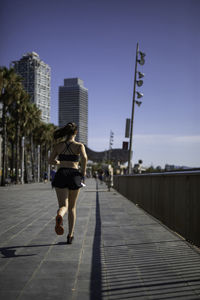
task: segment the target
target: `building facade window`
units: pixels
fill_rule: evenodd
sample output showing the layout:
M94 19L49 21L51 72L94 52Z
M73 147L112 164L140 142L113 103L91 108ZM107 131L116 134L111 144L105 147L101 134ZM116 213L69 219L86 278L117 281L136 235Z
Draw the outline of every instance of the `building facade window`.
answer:
M65 125L69 122L75 122L78 127L78 131L77 135L76 140L83 143L84 145L88 145L88 90L84 86L84 84L82 80L78 78L70 78L68 79L64 79L64 86L59 86L59 126L61 127Z
M30 94L31 98L31 102L35 103L41 111L41 118L43 122L48 123L50 122L50 89L51 73L51 69L49 65L45 63L40 59L38 54L34 52L24 54L22 58L18 61L13 61L11 65L15 70L23 79L23 84L26 91Z

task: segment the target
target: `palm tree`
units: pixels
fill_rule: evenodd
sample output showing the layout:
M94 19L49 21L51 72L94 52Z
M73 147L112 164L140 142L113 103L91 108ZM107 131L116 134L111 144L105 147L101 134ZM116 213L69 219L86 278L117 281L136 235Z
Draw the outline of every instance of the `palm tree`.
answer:
M35 105L30 102L30 95L26 94L24 96L23 103L21 107L20 122L20 137L21 143L23 138L24 138L24 168L25 166L24 174L25 178L24 179L27 183L30 179L28 175L29 171L28 166L28 161L30 160L29 155L31 158L31 144L30 135L33 127L34 121L34 116L33 112L35 108Z
M29 116L28 113L28 107L30 104L30 97L24 89L18 88L19 89L15 89L15 91L13 94L14 99L13 103L9 106L10 115L15 125L15 155L15 161L16 179L16 183L20 182L19 181L19 168L21 164L21 159L20 159L22 156L20 152L22 150L21 143L22 137L26 134L25 129L26 124L28 121Z
M36 146L35 139L35 135L38 127L41 122L41 112L34 103L29 107L30 119L27 125L29 134L30 146L30 155L31 159L32 173L33 181L36 181L36 161L35 144Z
M16 74L13 68L9 69L5 67L1 67L0 70L0 103L1 101L3 107L2 112L2 131L3 147L2 164L2 172L1 185L4 186L7 167L6 169L7 151L7 120L8 108L10 104L14 101L13 94L16 89L18 89L22 88L21 82L21 78Z
M7 142L8 146L7 148L11 150L9 152L8 150L7 160L10 167L10 174L12 177L13 178L14 173L15 151L15 129L16 131L14 120L13 122L13 118L8 118L7 123L7 127L6 125L7 131Z
M42 145L43 163L43 171L47 172L48 168L48 152L51 151L54 142L53 135L54 130L55 132L56 126L54 124L48 123L50 124L45 124L43 127L43 141Z
M45 172L47 172L48 166L47 168L48 164L47 162L48 160L48 151L51 150L53 143L53 133L56 127L55 125L50 123L48 124L42 122L35 128L34 135L34 140L36 145L40 145L40 174L42 174Z
M55 125L43 123L41 120L41 112L36 105L30 102L30 97L23 88L21 81L22 81L21 77L17 75L13 69L8 69L5 67L0 67L0 101L3 107L3 112L2 117L0 120L0 127L2 128L3 146L3 152L2 163L3 167L1 185L5 185L6 171L7 169L6 164L8 155L7 154L7 139L11 147L9 145L9 155L10 159L9 163L12 171L15 164L16 180L17 184L19 180L20 154L21 147L20 146L20 142L24 136L29 143L25 143L25 172L27 175L27 161L29 156L32 167L32 174L35 181L35 177L36 165L35 166L36 156L35 149L37 145L41 145L41 161L43 162L41 171L43 170L47 171L47 161L48 151L52 148L53 142L53 133L56 127Z

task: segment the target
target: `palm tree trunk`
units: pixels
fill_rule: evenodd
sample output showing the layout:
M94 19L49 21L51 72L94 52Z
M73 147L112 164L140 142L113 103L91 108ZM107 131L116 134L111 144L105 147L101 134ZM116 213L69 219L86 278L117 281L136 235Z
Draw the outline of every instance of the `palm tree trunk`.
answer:
M42 145L41 145L39 150L40 152L39 156L40 162L40 172L39 181L42 181L43 177L43 160L42 149Z
M14 159L15 161L14 156L14 142L11 142L11 175L13 175L14 171Z
M19 123L17 119L16 130L16 156L15 167L16 171L15 169L16 175L16 184L20 183L19 182L19 132L20 128L19 127ZM18 120L18 117L17 118Z
M2 173L1 182L1 186L5 186L5 182L6 166L6 153L7 143L7 139L6 122L6 108L4 103L3 102L3 107L2 124L2 140L3 138L2 145Z
M20 134L20 142L21 140L20 147L20 154L19 158L20 156L20 160L21 176L21 180L20 180L23 185L24 181L24 151L25 143L25 139L24 135L23 138Z
M28 156L26 146L24 149L24 182L27 183L28 183L28 175L27 160Z
M9 165L8 154L8 129L6 125L6 130L7 128L6 133L7 136L6 141L5 156L5 177L7 180L8 176L8 169Z
M48 172L47 161L47 155L48 157L47 151L47 147L45 143L44 156L44 166L45 172L49 173Z
M34 164L35 158L35 150L33 140L33 136L32 133L30 137L31 151L31 159L32 175L32 181L35 182L35 162Z

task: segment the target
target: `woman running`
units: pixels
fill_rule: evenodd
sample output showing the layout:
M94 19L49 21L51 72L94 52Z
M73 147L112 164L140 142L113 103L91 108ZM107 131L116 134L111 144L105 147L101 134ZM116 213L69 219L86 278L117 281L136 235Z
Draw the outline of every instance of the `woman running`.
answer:
M74 235L74 229L76 218L76 201L86 173L87 155L83 144L75 141L75 139L77 132L77 124L70 122L65 126L59 129L54 132L54 139L58 139L64 137L66 137L65 141L57 144L54 148L50 156L49 160L49 164L58 165L58 169L53 180L52 185L56 190L58 201L59 208L57 212L55 230L58 235L62 235L64 233L63 222L63 218L68 210L68 216L69 232L67 236L67 243L71 245ZM81 172L78 170L79 164L79 157L81 160Z

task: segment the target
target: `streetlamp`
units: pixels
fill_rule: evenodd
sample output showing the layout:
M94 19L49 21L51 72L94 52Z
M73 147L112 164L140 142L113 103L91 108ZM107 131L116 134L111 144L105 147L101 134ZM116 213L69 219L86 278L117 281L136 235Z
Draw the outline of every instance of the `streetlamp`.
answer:
M130 130L130 138L129 149L128 168L128 174L131 174L131 167L132 151L132 147L133 129L133 122L134 118L135 102L138 106L139 107L142 103L142 102L135 99L137 93L137 99L139 99L143 97L143 94L137 91L136 90L136 84L139 88L140 87L143 85L143 80L140 79L144 77L144 74L139 71L137 71L137 66L138 62L142 67L145 63L145 59L146 54L140 51L139 50L139 45L137 42L136 51L135 72L134 79L133 98L132 104L132 108ZM138 79L140 80L137 80L137 76L138 74Z

